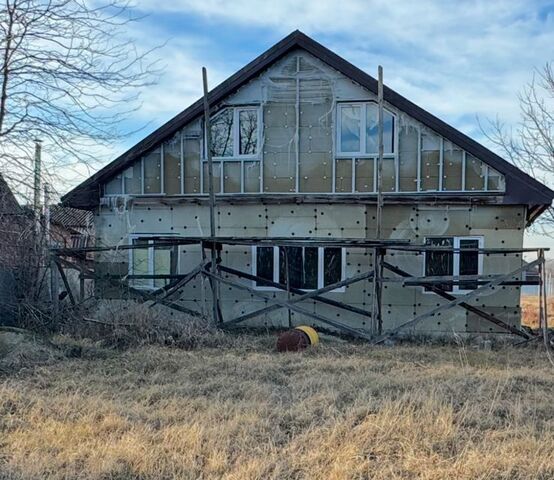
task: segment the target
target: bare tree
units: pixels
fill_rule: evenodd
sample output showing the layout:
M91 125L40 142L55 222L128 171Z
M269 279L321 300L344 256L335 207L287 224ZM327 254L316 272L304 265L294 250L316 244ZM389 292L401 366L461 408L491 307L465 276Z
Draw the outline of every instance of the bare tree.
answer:
M554 180L554 65L551 61L540 70L535 71L531 82L524 88L519 97L521 120L515 128L509 128L498 118L482 129L487 137L500 151L511 162L545 184L552 184ZM551 207L541 218L536 226L549 236L554 236L554 211Z
M155 63L149 62L146 57L152 50L140 52L128 34L139 17L135 16L128 3L117 0L108 0L100 5L86 0L6 0L0 8L0 169L20 195L25 189L30 190L34 138L42 139L45 172L54 185L73 171L94 165L101 149L122 136L131 133L121 130L122 121L139 107L139 90L155 81L158 73Z

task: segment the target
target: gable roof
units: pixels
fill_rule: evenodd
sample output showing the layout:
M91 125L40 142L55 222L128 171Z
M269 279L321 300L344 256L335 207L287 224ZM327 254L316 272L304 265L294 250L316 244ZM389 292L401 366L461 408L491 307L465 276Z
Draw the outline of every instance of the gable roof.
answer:
M540 206L535 212L535 217L551 204L554 197L553 191L482 145L407 99L388 87L384 86L384 100L404 112L489 165L504 175L506 180L506 193L504 197L504 203ZM208 100L213 107L295 48L304 50L375 94L378 86L377 80L306 35L297 29L209 92ZM101 183L123 170L134 161L161 142L169 138L191 121L203 115L203 100L201 98L177 115L81 184L61 198L65 205L87 208L91 206L91 198L98 200Z
M20 215L24 213L23 208L19 204L13 192L7 183L2 174L0 174L0 215Z
M89 228L93 222L93 215L91 211L56 205L52 205L50 208L50 218L51 222L66 228Z

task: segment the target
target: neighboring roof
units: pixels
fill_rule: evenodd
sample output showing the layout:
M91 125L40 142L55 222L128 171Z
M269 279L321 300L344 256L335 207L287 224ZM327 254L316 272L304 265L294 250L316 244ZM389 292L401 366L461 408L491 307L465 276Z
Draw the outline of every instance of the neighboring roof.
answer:
M52 223L68 228L89 228L92 224L93 215L91 211L56 205L50 206L50 219Z
M7 215L5 214L14 215L20 215L24 213L23 209L19 204L16 198L11 189L1 174L0 175L0 215Z
M504 175L506 179L505 203L549 206L554 198L554 192L550 189L474 140L413 103L385 85L384 90L384 99L391 104L454 143L476 157L482 160ZM216 105L292 50L301 48L377 95L377 80L301 32L296 30L209 92L208 99L211 106ZM61 198L64 204L79 207L91 207L91 197L98 201L100 184L125 168L135 160L163 141L169 138L184 126L203 114L203 103L201 98L112 162Z

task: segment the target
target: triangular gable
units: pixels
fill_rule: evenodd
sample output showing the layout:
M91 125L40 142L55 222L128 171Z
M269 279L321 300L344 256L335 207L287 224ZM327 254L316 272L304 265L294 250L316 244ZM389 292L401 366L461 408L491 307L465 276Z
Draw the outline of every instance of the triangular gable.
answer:
M384 97L387 102L489 165L506 177L506 193L503 200L507 203L544 207L534 211L538 213L551 204L554 195L553 191L474 140L413 103L393 90L384 86ZM209 103L213 107L256 77L274 63L293 50L299 48L304 50L354 81L371 92L377 94L377 80L301 32L297 30L289 35L209 92ZM185 125L203 115L203 103L201 98L101 170L64 196L62 200L65 204L77 207L89 206L91 196L98 196L100 184L121 171L157 145L172 136Z
M20 215L24 213L23 208L19 204L15 196L7 183L0 173L0 215Z

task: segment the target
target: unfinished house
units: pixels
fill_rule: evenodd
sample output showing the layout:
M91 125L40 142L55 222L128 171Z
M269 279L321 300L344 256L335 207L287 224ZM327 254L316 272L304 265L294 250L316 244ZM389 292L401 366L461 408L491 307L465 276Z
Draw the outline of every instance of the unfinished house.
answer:
M393 331L406 323L410 330L432 334L514 332L520 329L520 290L525 278L523 233L552 202L554 192L475 141L385 86L379 123L378 81L299 31L295 31L208 93L209 122L205 121L202 98L66 195L62 204L95 212L97 294L115 297L114 278L152 300L161 292L183 311L213 312L218 322L259 326L285 326L301 323L358 333L369 337ZM214 236L210 229L209 156L213 162ZM210 262L211 247L217 250L217 266ZM379 162L379 132L382 136L383 154Z

